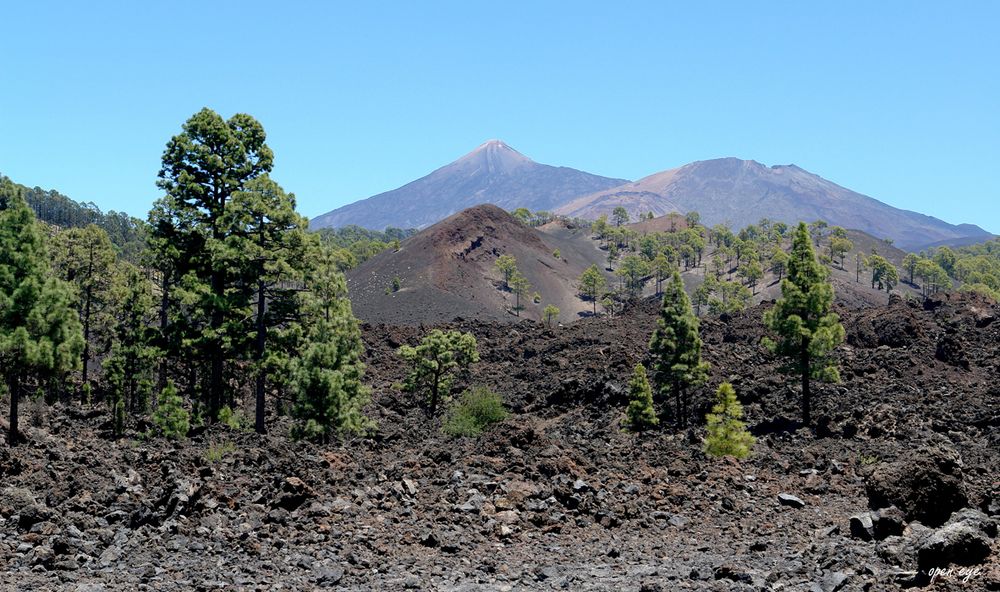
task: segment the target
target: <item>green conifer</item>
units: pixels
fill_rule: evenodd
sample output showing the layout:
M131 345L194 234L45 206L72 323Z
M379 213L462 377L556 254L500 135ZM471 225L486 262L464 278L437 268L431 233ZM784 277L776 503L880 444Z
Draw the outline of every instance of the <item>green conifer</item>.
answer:
M651 387L648 381L646 369L642 364L637 364L629 384L629 402L626 412L626 419L628 427L631 431L639 432L656 426L659 422L654 409Z
M660 316L650 342L650 351L653 361L654 381L662 398L673 397L676 424L680 427L685 427L690 404L690 388L702 384L706 379L709 365L701 360L702 341L699 334L699 322L692 308L679 273L675 270L664 291Z
M82 330L78 315L72 308L72 292L70 286L53 276L41 230L24 198L22 189L0 176L0 370L10 398L9 445L14 446L19 442L18 421L18 403L29 383L40 384L60 374L79 367L83 343Z
M704 450L706 454L716 457L729 456L741 459L749 456L755 440L747 430L743 421L743 409L731 384L724 381L719 387L716 394L717 400L710 413L706 416L708 433L705 441Z
M162 436L171 439L182 439L186 437L190 427L190 415L183 405L183 401L172 381L171 380L159 394L157 408L152 417L152 423L158 427Z
M808 228L801 222L795 232L788 264L788 275L782 282L782 297L764 316L765 324L779 336L777 341L767 339L765 343L771 350L788 360L786 371L800 375L802 387L802 420L805 425L811 424L811 378L819 378L831 381L840 380L837 368L829 358L830 352L844 340L844 331L837 314L831 312L834 297L833 288L828 279L828 270L819 264L816 258Z

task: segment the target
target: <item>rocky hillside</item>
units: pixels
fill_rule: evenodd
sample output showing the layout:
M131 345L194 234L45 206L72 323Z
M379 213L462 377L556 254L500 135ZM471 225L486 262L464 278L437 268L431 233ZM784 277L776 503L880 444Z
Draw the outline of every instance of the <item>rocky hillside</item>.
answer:
M381 231L388 226L403 228L423 228L467 208L481 204L494 204L509 211L523 206L533 211L550 210L576 197L623 184L626 180L608 178L565 167L558 167L537 163L498 140L490 140L459 159L399 188L364 199L336 209L312 220L311 228L339 227L352 224Z
M514 321L518 319L511 311L515 304L515 297L505 285L494 264L501 255L514 255L520 271L532 285L527 298L522 298L522 317L538 320L545 305L554 304L561 309L560 320L571 321L591 310L591 305L577 297L576 279L592 264L603 266L604 255L584 231L569 229L562 225L552 225L542 230L526 227L498 206L482 205L460 212L402 242L399 250L383 252L347 274L349 293L356 316L365 321L401 324L415 324L447 321L458 317ZM531 294L537 291L543 300L537 303L531 301ZM392 291L394 278L399 278L399 291Z
M777 363L761 346L760 307L737 317L705 320L703 330L712 380L698 395L699 412L707 409L709 390L724 379L733 380L759 443L746 461L710 461L700 452L701 429L633 435L620 430L625 388L633 364L643 359L656 305L648 302L613 320L590 319L550 332L533 323L465 322L450 326L476 334L482 355L469 380L502 392L513 417L476 439L446 438L411 398L391 388L404 375L394 349L420 339L425 328L364 326L376 433L327 447L288 441L278 419L271 437L216 427L199 430L183 444L129 437L113 441L104 410L36 408L25 446L0 452L0 588L15 590L275 590L405 590L887 590L986 591L1000 588L1000 545L995 532L1000 513L1000 394L995 379L1000 368L1000 307L974 297L932 299L924 308L903 303L865 311L842 310L849 340L837 351L843 382L818 391L816 433L797 428L796 390L777 370ZM951 564L957 570L930 580L930 570Z
M698 211L706 224L728 223L739 228L766 218L792 224L800 221L825 220L831 224L862 231L880 238L892 238L899 247L909 250L918 250L931 244L964 244L971 240L987 240L991 235L977 226L969 224L953 225L933 217L893 207L872 198L847 189L793 165L768 167L755 161L724 158L696 162L648 176L640 180L579 197L556 209L561 215L594 218L602 214L610 214L615 207L624 206L634 216L651 211L658 216L671 212Z

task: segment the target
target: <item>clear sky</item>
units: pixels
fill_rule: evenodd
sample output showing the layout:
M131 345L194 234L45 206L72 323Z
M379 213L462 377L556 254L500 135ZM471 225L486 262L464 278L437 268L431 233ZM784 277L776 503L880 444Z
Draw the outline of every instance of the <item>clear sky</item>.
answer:
M310 216L401 185L459 157L488 138L499 138L537 161L631 179L700 159L735 155L769 164L794 164L893 205L932 214L950 222L973 222L1000 233L1000 2L542 2L271 2L202 0L197 2L6 2L0 10L0 172L24 184L57 189L71 197L143 217L158 193L154 183L164 145L187 118L205 105L226 116L245 111L263 122L276 155L275 179L299 197L300 211Z

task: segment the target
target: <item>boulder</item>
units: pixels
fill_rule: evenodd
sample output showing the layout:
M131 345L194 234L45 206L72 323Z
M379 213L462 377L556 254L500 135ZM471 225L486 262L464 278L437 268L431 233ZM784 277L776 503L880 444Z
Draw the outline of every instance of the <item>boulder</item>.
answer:
M918 566L924 571L937 567L945 567L952 564L963 565L976 565L981 563L991 554L992 540L997 535L997 525L995 521L978 510L968 509L958 513L946 524L921 541L917 548Z
M961 461L956 451L940 446L926 446L911 452L893 462L875 466L866 479L866 489L871 509L879 509L894 506L900 509L908 520L918 520L930 526L938 526L946 522L952 513L966 506L968 501L964 488Z
M852 537L867 541L872 541L875 537L875 529L872 514L868 512L864 512L850 517L850 532Z

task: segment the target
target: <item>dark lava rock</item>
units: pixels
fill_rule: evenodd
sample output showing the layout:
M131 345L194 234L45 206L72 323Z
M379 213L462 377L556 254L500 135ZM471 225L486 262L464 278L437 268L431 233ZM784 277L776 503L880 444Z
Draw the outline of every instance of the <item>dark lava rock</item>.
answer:
M850 517L850 532L852 537L867 541L873 540L875 535L874 522L871 513L865 512Z
M963 565L976 565L983 562L991 554L992 538L996 536L997 528L996 522L977 510L968 509L957 514L947 523L921 542L918 548L918 564L922 570L954 564Z
M964 345L957 336L950 334L945 334L938 339L936 346L935 355L936 359L953 366L965 369L969 369L969 361L966 354Z
M796 508L801 508L806 506L805 502L796 496L790 494L784 493L778 494L778 500L781 505Z
M876 466L865 482L870 505L874 510L894 506L902 510L908 520L918 520L930 526L942 525L953 512L967 506L967 498L963 485L961 462L956 452L937 446L919 448L894 462Z

